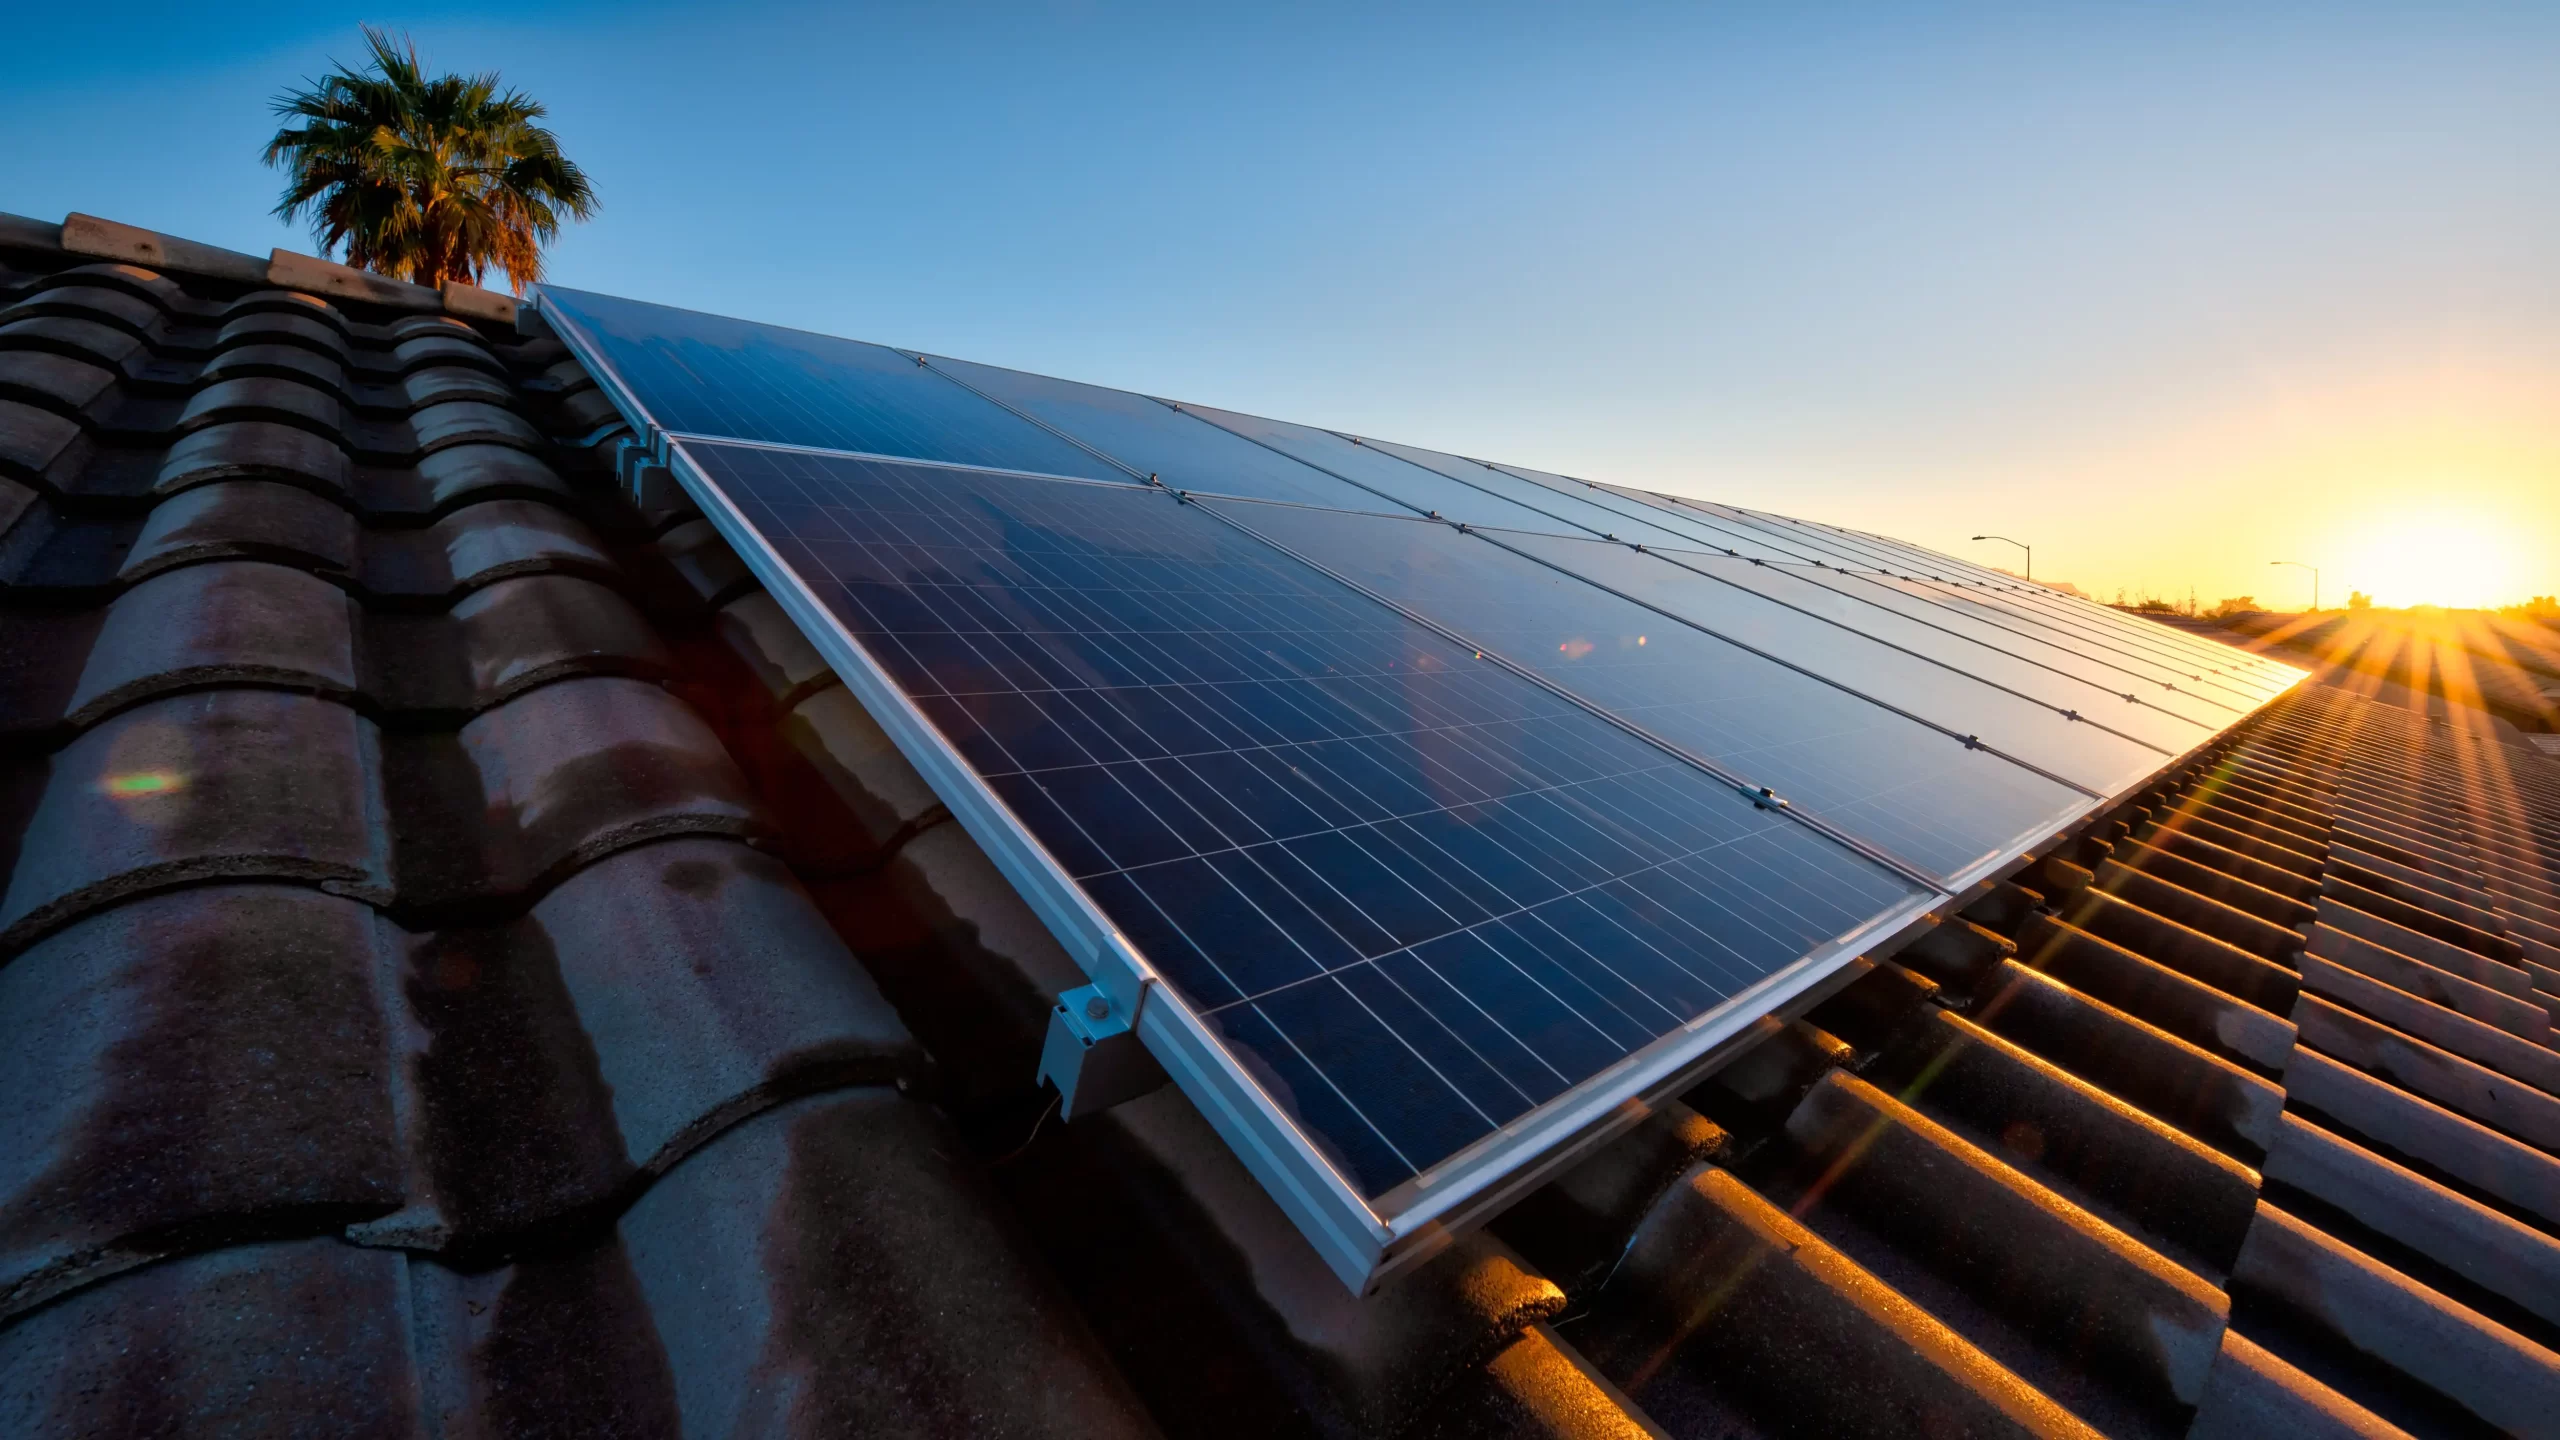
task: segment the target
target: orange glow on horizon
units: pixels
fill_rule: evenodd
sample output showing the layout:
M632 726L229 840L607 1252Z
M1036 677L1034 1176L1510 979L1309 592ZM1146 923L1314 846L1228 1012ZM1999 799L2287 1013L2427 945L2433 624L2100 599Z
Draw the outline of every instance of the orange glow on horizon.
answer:
M2252 597L2261 609L2295 613L2311 606L2311 575L2270 561L2299 560L2320 568L2320 604L2336 611L2358 590L2382 607L2500 608L2560 589L2560 358L2450 346L2445 354L2378 363L2343 355L2328 369L2268 369L2262 384L2171 407L2111 406L2070 433L2043 434L2034 458L1950 450L1912 458L1885 484L1849 463L1822 477L1738 469L1658 486L1890 535L1982 565L2016 567L2016 551L1969 538L1992 529L2035 545L2035 578L2108 602L2149 598L2208 610L2227 598Z

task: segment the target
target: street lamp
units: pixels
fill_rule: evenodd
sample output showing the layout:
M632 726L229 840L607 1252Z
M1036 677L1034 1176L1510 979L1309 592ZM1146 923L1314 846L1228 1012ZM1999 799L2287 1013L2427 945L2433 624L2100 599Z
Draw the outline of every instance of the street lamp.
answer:
M1977 535L1971 538L1975 541L1996 540L2018 546L2025 554L2025 573L2022 578L2032 582L2032 547L2008 537L1992 535Z
M2311 611L2316 613L2320 610L2319 599L2319 568L2303 562L2280 560L2269 562L2271 566L2293 566L2308 570L2312 573L2313 593Z

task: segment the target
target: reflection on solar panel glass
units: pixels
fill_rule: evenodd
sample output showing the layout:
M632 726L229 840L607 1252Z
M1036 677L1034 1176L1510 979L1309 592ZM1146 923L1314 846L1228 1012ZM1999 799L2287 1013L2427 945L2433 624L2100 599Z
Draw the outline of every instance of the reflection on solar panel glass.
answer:
M1652 551L1547 536L1497 535L1497 542L1613 589L1902 711L2101 795L2128 786L2210 733L2206 728L2143 705L2126 714L2071 716L2101 696L2087 687L1985 650L1847 599L1801 568L1759 565L1727 557Z
M1559 697L1155 489L1058 482L709 444L690 448L729 497L1069 873L1198 1009L1366 1195L1387 1192L1825 943L1927 892Z
M1166 487L1340 508L1366 508L1379 504L1377 496L1189 414L1165 402L1129 392L929 355L928 364L964 385L1067 434L1122 463L1138 476L1156 476Z
M2048 654L2040 660L2028 660L1964 632L1915 604L1912 615L1890 607L1865 578L1838 571L1755 563L1726 556L1663 549L1645 552L1664 564L1769 598L1776 603L1820 618L1844 632L1926 657L1951 673L2024 696L2105 733L2120 734L2156 749L2160 757L2181 754L2233 718L2228 708L2186 693L2156 694L2127 706L2122 679L2108 686L2100 668L2073 657ZM1503 536L1504 542L1534 553L1575 553L1564 542L1541 537ZM1680 583L1641 587L1643 595L1686 593ZM1963 715L1979 713L1969 696L1955 701ZM2091 774L2071 769L2072 777L2107 791ZM1644 572L1621 570L1632 580ZM1790 658L1805 658L1790 648Z
M1129 479L1122 470L886 347L588 293L547 288L544 300L571 315L608 348L611 366L662 428L673 431L1100 479Z
M1940 729L1505 547L1434 522L1210 501L1219 511L1368 589L1522 665L1757 786L1769 786L1801 809L1944 880L2057 828L2092 797L1966 743L1971 731ZM1756 620L1776 625L1796 617L1607 541L1538 545L1607 583L1626 581L1626 571L1662 570L1682 614L1731 634ZM1965 687L1978 710L2012 698L1948 676ZM1833 637L1792 630L1788 639L1826 641ZM1884 651L1869 666L1902 657Z
M1224 428L1319 467L1398 502L1398 507L1353 506L1392 514L1396 508L1461 523L1543 531L1577 531L1581 528L1554 511L1533 509L1487 489L1397 457L1358 439L1311 427L1197 405L1185 405L1186 410Z

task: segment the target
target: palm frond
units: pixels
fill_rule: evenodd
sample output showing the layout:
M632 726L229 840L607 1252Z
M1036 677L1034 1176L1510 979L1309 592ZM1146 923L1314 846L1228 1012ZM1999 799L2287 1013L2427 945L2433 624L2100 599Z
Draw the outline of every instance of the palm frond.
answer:
M491 73L428 77L411 42L369 25L363 31L370 63L361 71L337 62L331 73L275 97L270 108L284 121L263 152L266 165L286 171L287 181L274 214L307 224L324 255L343 248L348 263L430 285L451 278L477 283L493 268L503 271L515 291L540 277L543 248L555 240L564 221L585 221L598 209L592 185L540 121L547 109Z

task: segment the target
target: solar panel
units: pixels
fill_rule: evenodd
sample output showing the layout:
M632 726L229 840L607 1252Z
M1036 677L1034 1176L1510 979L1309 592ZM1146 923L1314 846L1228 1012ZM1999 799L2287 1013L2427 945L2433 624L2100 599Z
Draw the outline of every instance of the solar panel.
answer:
M1831 638L1787 623L1798 618L1738 592L1708 585L1623 545L1500 532L1469 535L1443 524L1279 506L1205 502L1256 532L1530 670L1732 774L1747 787L1767 786L1807 816L1827 823L1939 883L1959 888L2006 851L2053 832L2099 794L2000 757L1971 731L1935 725L1878 699L1873 674L1857 675L1836 656L1810 653ZM1673 614L1626 597L1652 580L1655 600L1672 599ZM1740 636L1754 631L1790 652L1747 648ZM2126 780L2138 778L2171 757L2155 752ZM1980 693L1981 684L1942 672L1949 682ZM1879 665L1896 658L1886 651L1863 657Z
M1362 1289L1429 1251L1751 1040L1764 1015L1809 1003L1852 957L1910 932L1927 913L2235 721L2141 701L2102 717L2074 704L2163 657L2128 643L2098 662L2097 628L1813 562L1858 546L1523 471L1187 404L545 287L539 306L859 698L1346 1283ZM1787 558L1769 564L1696 548L1714 534Z
M1541 486L1490 464L1392 442L1364 438L1366 443L1384 452L1449 477L1491 490L1526 508L1558 516L1575 533L1616 538L1649 545L1694 546L1701 543L1698 537L1669 513L1655 519L1624 513L1600 504L1582 494Z
M1534 509L1489 489L1407 461L1359 439L1312 427L1190 404L1190 413L1397 501L1404 509L1461 523L1533 530L1577 530L1574 520L1552 509Z
M1376 507L1379 496L1202 420L1169 403L1132 393L936 356L926 356L927 364L972 390L1070 435L1122 463L1135 477L1155 477L1168 487L1346 508Z
M2100 605L2044 587L2023 583L2017 577L1889 538L1683 498L1676 506L1730 517L1766 533L1826 547L1856 562L1888 564L1896 573L1988 590L1999 602L2041 622L2169 660L2173 670L2245 684L2264 697L2280 692L2299 679L2299 671L2227 646L2152 624Z
M1826 685L1861 695L1937 732L1925 739L1900 726L1904 744L1919 753L1899 774L1933 767L1955 780L1986 769L2006 781L2008 771L1982 755L1946 754L1948 738L1973 738L1984 752L2015 759L2085 794L2107 794L2131 785L2212 732L2208 727L2143 705L2129 715L2095 713L2097 700L2118 698L1950 641L1945 634L1851 602L1792 569L1727 558L1538 535L1495 532L1493 541L1819 677ZM2059 813L2078 802L2049 788L2035 787L2030 811ZM2004 844L2037 822L1998 839Z
M1949 617L1914 602L1907 612L1887 602L1890 595L1860 577L1826 569L1758 563L1726 556L1664 549L1647 552L1666 563L1821 618L1842 629L1911 652L1985 684L2028 697L2076 721L2177 755L2234 719L2233 708L2187 694L2156 694L2127 703L2125 678L2074 653L2055 654L2050 646L2033 656L2018 655L1994 642L2005 637L1998 631L1969 632ZM2089 774L2073 770L2074 777L2111 790ZM1968 697L1956 702L1973 714L1973 701Z
M645 394L653 424L673 434L704 434L1097 479L1130 479L1123 469L921 366L914 357L886 347L601 295L545 286L544 295L610 353L622 384Z

